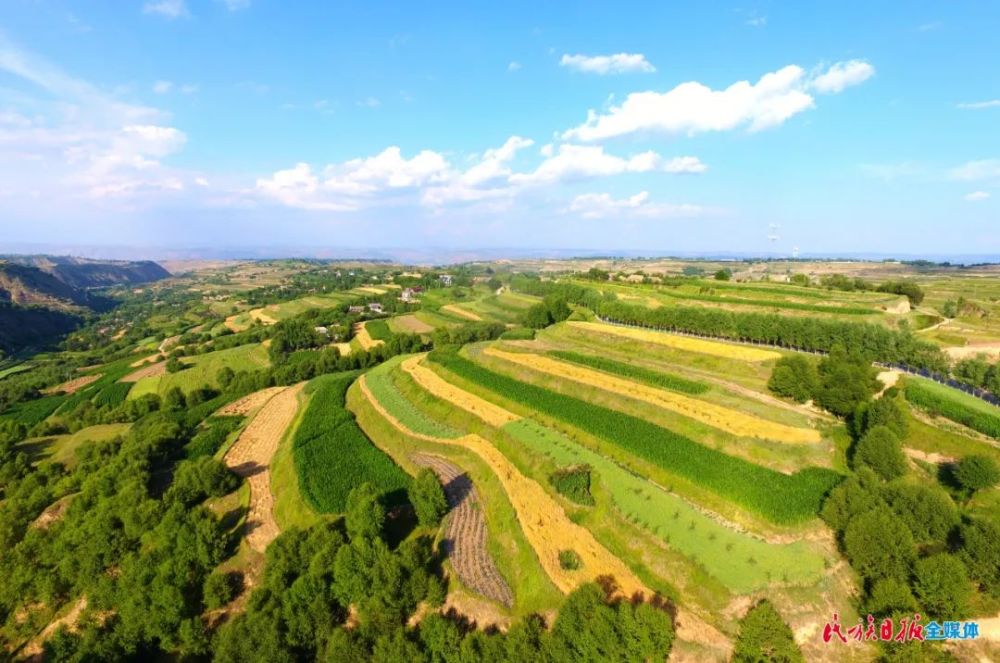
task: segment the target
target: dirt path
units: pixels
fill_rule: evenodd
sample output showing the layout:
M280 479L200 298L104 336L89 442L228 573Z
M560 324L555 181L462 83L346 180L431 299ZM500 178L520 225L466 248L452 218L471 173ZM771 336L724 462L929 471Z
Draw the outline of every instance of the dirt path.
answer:
M42 661L43 655L43 644L60 628L64 626L71 630L75 628L80 616L87 606L88 602L86 597L80 597L66 614L52 621L20 651L20 659L28 661Z
M165 353L170 348L176 346L180 339L180 335L176 335L164 339L157 348L161 354Z
M143 366L151 362L158 362L164 356L158 352L157 353L142 358L135 361L130 364L130 367L134 368L138 368Z
M470 478L458 467L440 457L419 452L411 457L415 463L433 470L443 485L450 509L445 528L444 550L456 574L465 586L483 596L510 608L515 598L509 586L500 574L488 550L487 543L487 526L477 492Z
M292 422L298 410L298 396L305 384L301 383L293 387L283 388L267 401L226 454L224 463L240 476L246 478L250 486L250 504L246 522L246 540L251 549L262 553L280 532L273 514L273 496L270 489L270 478L269 465L287 428Z
M882 383L883 387L875 396L876 398L880 397L890 388L896 385L902 376L902 372L895 370L881 371L877 376L877 379Z
M278 320L265 312L265 308L252 309L249 313L250 317L255 320L259 320L263 325L271 325L276 324Z
M919 460L937 465L942 464L954 463L957 459L953 457L932 452L926 452L912 448L904 447L903 450L906 455L914 459Z

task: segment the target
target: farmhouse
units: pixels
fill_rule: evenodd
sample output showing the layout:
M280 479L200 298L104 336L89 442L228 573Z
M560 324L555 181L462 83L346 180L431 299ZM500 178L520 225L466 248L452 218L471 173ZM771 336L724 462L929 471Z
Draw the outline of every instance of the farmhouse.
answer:
M360 314L365 311L365 307L360 305L353 305L348 307L348 314Z
M449 274L439 274L439 279L442 284L446 286L451 286L453 277Z
M405 288L401 292L400 300L407 303L413 303L418 301L419 294L424 290L418 286L419 287Z
M381 303L376 302L372 302L367 305L370 312L375 313L379 313L379 314L383 313L383 308Z
M314 326L314 331L325 336L329 336L329 331L327 327L323 326L316 326L315 328Z

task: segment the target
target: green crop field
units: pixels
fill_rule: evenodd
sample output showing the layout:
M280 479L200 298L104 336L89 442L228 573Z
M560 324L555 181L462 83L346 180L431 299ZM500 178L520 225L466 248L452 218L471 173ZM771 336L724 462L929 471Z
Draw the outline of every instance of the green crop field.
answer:
M905 392L907 400L924 409L966 426L995 439L1000 439L1000 409L973 396L929 380L908 376L906 380Z
M824 468L810 468L787 475L701 445L683 436L639 418L561 394L496 373L452 352L435 352L430 355L433 361L459 376L511 400L563 421L616 445L668 471L685 477L775 523L797 523L816 516L825 493L840 481L840 475Z
M788 544L770 544L726 526L690 505L687 501L628 471L603 456L575 443L564 435L544 427L528 418L505 425L502 429L518 442L562 466L588 464L612 497L616 507L626 519L654 534L734 591L747 592L778 582L798 584L814 583L823 574L824 558L803 542Z
M293 438L293 454L301 491L307 503L318 513L337 513L345 511L347 496L352 489L363 483L371 483L381 492L390 494L390 500L397 503L404 501L409 481L407 474L365 436L344 404L346 391L357 375L350 373L324 377L310 383L311 399Z
M412 431L426 435L442 438L454 438L460 436L459 432L446 425L439 423L428 417L411 403L400 391L393 382L393 372L401 362L402 357L397 357L383 364L366 374L365 379L367 385L378 402L391 414Z
M183 358L186 368L176 373L168 373L158 376L143 378L137 382L128 395L128 399L135 399L146 394L155 393L162 395L173 387L178 387L185 393L203 386L218 388L217 372L225 366L235 371L242 370L253 370L266 367L270 364L267 349L261 344L248 344L224 350Z

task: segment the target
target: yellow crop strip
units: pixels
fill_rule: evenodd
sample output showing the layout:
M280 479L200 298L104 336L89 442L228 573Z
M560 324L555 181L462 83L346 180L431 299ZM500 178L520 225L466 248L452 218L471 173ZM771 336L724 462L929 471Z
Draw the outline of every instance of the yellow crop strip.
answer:
M494 404L449 383L428 368L420 364L421 356L415 356L404 360L401 364L401 368L410 375L425 390L434 395L479 418L489 425L496 427L501 427L510 422L517 421L520 417Z
M698 399L657 388L570 363L535 354L507 352L493 347L484 349L484 354L551 375L646 402L664 408L734 435L791 443L815 443L821 440L819 432L813 429L794 427L770 421Z
M608 324L577 321L567 322L569 326L584 330L608 334L643 342L666 346L676 349L750 362L761 362L781 358L780 354L773 351L747 347L643 329L617 326Z
M526 539L532 547L546 573L561 592L568 593L581 584L594 581L603 576L613 577L623 595L629 597L636 593L652 594L639 578L620 560L600 544L587 529L571 521L557 502L535 481L525 476L492 444L478 435L472 434L455 439L438 438L412 431L387 411L372 394L362 376L358 381L361 391L380 416L398 430L410 437L439 444L463 447L473 452L483 460L498 477L516 514ZM559 553L564 550L573 550L580 556L581 568L574 570L563 569L559 562ZM416 363L419 357L403 362L404 370L407 362L428 373L432 372ZM517 416L496 407L507 414L508 420L517 420Z

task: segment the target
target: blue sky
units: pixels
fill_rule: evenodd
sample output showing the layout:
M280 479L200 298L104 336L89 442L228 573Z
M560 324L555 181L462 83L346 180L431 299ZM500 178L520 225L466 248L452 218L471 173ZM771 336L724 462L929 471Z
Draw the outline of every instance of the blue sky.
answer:
M0 12L0 246L33 242L180 247L314 247L577 248L658 252L763 252L1000 253L1000 7L995 3L537 3L292 3L273 0L190 0L110 1L6 0Z

